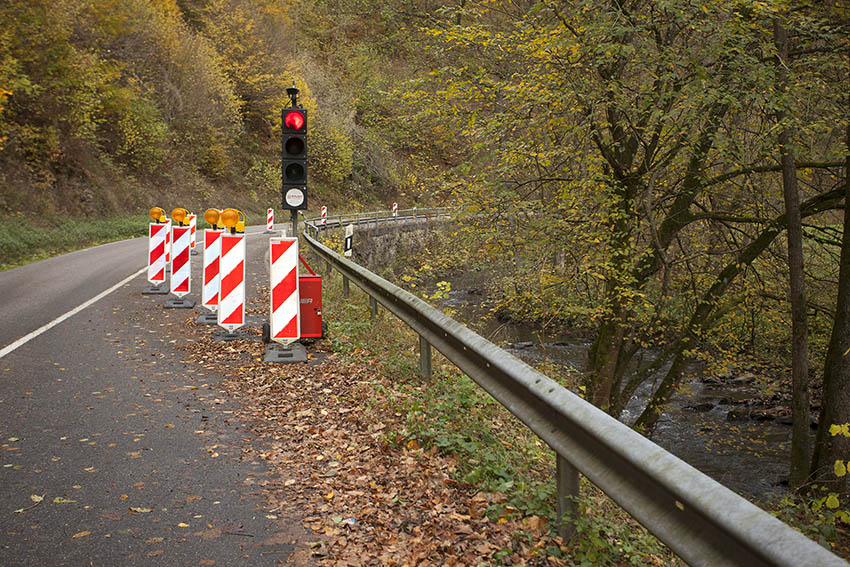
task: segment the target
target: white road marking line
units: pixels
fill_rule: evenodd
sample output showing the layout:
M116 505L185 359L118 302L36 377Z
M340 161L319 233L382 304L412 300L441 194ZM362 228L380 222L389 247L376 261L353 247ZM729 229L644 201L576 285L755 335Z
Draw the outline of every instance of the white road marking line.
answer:
M132 274L121 281L80 305L55 319L36 330L31 332L0 350L0 359L45 332L93 304L146 271L147 266Z

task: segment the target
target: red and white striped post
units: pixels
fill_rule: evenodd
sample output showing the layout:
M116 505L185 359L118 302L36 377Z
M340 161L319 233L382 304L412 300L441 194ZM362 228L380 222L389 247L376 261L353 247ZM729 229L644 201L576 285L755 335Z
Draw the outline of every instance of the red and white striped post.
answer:
M270 336L271 340L286 345L300 338L300 310L298 276L298 238L287 237L270 239Z
M179 300L171 300L165 304L165 308L191 308L195 305L194 301L183 299L183 297L191 292L191 257L190 253L191 227L187 225L183 226L174 226L172 230L173 252L171 260L171 284L170 289L171 293L177 296Z
M221 237L220 276L220 287L217 323L231 334L238 328L245 324L245 269L246 247L245 234L228 234L224 233Z
M168 224L149 223L149 239L147 280L151 283L151 287L146 289L143 294L164 294L169 292L160 286L166 279L166 235L169 229Z
M197 218L195 214L189 214L187 217L187 221L190 228L190 250L194 253L196 246L196 238Z
M398 215L398 206L397 202L394 202L392 205L392 215L393 217L397 217Z
M322 205L321 210L321 225L326 225L327 213L327 207Z
M208 230L203 232L203 265L202 306L208 309L210 313L201 315L196 322L212 324L217 324L217 317L216 313L219 301L220 277L219 269L220 263L222 230Z
M268 207L267 212L267 228L266 233L270 233L274 232L274 209Z

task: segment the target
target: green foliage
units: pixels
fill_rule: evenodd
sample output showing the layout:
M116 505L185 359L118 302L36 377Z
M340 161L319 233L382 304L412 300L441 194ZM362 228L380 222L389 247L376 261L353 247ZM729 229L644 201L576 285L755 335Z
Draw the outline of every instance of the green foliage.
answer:
M577 534L570 549L572 564L578 567L592 567L601 566L620 567L626 565L671 565L680 564L674 559L669 558L669 553L659 541L644 530L618 517L618 509L587 484L583 488L583 496L578 499L576 517L573 519Z
M811 486L812 496L785 495L776 505L773 513L780 519L828 549L838 542L841 537L841 523L846 521L846 512L838 509L838 503L835 495L828 492L827 487Z

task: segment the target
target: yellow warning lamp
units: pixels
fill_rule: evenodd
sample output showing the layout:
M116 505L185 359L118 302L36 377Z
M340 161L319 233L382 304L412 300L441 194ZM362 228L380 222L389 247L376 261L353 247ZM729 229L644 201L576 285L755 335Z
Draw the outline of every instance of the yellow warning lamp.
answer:
M172 210L171 214L173 219L178 222L180 226L183 226L183 222L186 218L189 212L185 209L179 207Z
M152 207L149 211L149 216L155 221L153 222L162 223L166 222L165 211L160 207Z
M244 214L240 211L237 210L237 211L239 215L239 220L236 225L236 232L239 233L244 233L245 231L245 223L246 223Z
M218 229L217 224L219 221L221 215L221 211L212 208L206 210L204 214L204 218L213 228L214 230Z
M221 223L231 231L231 233L236 233L239 227L239 221L240 211L230 208L228 208L223 210L220 217Z

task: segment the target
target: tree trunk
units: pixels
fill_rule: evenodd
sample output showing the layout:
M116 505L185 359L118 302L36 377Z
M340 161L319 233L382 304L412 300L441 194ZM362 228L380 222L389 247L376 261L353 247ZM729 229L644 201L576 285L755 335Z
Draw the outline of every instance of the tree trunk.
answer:
M780 126L779 145L781 159L784 197L787 223L786 231L788 254L792 331L792 416L793 420L789 487L794 491L805 485L808 478L811 459L810 418L810 404L808 390L808 331L800 207L796 168L793 150L790 146L792 139L792 129L784 125L786 114L784 109L777 112L777 120ZM788 33L778 20L773 19L774 39L777 51L776 74L777 90L781 97L786 94L788 86Z
M850 422L850 125L847 125L845 141L848 153L845 159L845 202L842 244L839 269L838 294L835 315L824 367L823 383L823 396L812 462L812 473L817 483L828 483L832 489L842 493L847 493L847 476L836 478L833 473L834 462L839 459L845 460L850 454L850 440L842 436L832 437L829 432L830 426L834 424L839 425Z
M611 318L603 322L591 347L588 356L588 365L584 377L585 395L587 400L606 412L610 410L609 406L612 388L616 379L617 364L623 344L625 331L621 324L619 314L615 313Z

